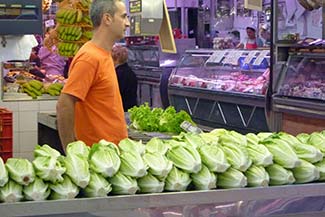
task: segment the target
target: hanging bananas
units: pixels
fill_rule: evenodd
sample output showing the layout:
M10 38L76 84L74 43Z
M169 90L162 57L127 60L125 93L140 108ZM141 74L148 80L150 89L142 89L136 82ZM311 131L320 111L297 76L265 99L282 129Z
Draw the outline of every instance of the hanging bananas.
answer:
M79 9L61 8L57 11L56 15L56 19L58 23L65 24L70 24L70 25L81 22L83 17L83 14L81 10Z
M59 53L61 56L70 57L75 55L80 48L80 47L81 46L76 43L71 43L61 42L60 44L59 42L58 49Z
M57 30L59 39L61 40L68 41L78 41L81 37L83 35L82 28L78 26L59 26Z

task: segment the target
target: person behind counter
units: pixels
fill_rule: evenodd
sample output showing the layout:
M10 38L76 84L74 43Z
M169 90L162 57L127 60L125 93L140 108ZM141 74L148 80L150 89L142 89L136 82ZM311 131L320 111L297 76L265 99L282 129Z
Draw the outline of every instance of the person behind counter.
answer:
M119 45L115 45L112 50L112 56L114 63L119 85L120 94L121 94L123 104L124 112L126 112L132 107L137 105L137 78L135 74L131 68L129 66L127 62L128 56L128 52L127 48L124 47Z
M271 42L271 34L269 29L270 29L268 24L263 24L260 28L259 33L264 46L270 46Z
M127 15L126 6L122 0L93 0L90 9L90 15L94 29L93 38L82 46L74 58L70 66L68 78L57 103L57 119L59 135L64 149L68 143L77 140L81 140L90 146L102 139L108 140L117 144L123 139L127 137L127 128L124 116L122 101L120 96L117 78L111 53L112 48L115 42L123 38L126 30L130 25Z
M57 75L61 75L63 76L66 63L66 59L58 54L58 49L57 51L56 43L54 39L52 39L56 37L51 37L51 34L54 34L55 31L52 29L46 32L45 36L44 43L39 50L38 55L40 59L41 64L41 68L44 69L46 74Z
M237 48L246 49L255 49L263 46L263 41L259 38L256 35L256 30L252 27L246 27L246 31L247 35L241 43L237 45Z

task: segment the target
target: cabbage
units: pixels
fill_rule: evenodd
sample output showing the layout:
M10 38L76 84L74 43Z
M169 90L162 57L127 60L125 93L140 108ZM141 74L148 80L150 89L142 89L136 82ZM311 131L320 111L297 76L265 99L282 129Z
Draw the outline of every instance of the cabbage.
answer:
M43 180L39 178L35 178L35 181L27 186L24 186L23 190L25 197L26 200L37 201L42 201L47 199L50 194L51 191L48 184L44 183L44 181Z
M245 136L235 131L228 131L228 133L224 134L219 137L219 142L222 144L230 144L228 143L235 144L245 146L247 145L247 140Z
M167 155L168 159L172 161L175 166L179 168L184 170L185 172L192 173L196 173L200 171L201 169L201 159L199 154L197 150L194 148L190 146L184 146L180 145L172 148L167 152Z
M269 185L269 176L264 167L260 166L253 165L244 173L247 178L247 180L248 186L253 187L265 187Z
M192 146L193 148L197 148L201 146L206 144L204 140L199 135L191 133L181 133L180 135L182 139L183 142L187 143L187 144Z
M247 179L241 171L235 169L230 167L227 171L218 175L218 179L217 186L223 188L242 188L246 186L247 184Z
M34 155L35 159L37 157L41 157L39 156L43 157L47 156L57 158L62 155L60 154L61 153L56 150L50 147L49 145L45 144L43 146L37 145L35 147L34 151Z
M207 190L216 188L217 180L217 178L215 174L209 171L209 170L206 166L202 165L202 169L197 173L195 174L191 174L192 183L194 184L195 189L200 190Z
M257 134L257 136L260 140L261 141L266 139L273 135L275 133L267 132L261 132Z
M308 144L308 142L310 135L306 133L301 133L296 136L299 141L305 144Z
M105 178L114 176L116 174L120 167L121 162L119 157L116 151L108 146L104 146L99 144L94 144L91 149L90 151L89 158L89 166L93 171L98 173L105 177Z
M173 165L171 161L170 161L163 155L159 153L145 153L142 157L145 163L149 168L149 171L151 174L163 177L166 177L171 170Z
M198 135L203 139L203 140L206 144L213 145L218 145L219 137L213 133L211 132L209 133L202 133Z
M70 154L71 155L67 155L64 161L66 169L66 173L76 185L82 188L86 187L88 184L90 180L90 176L89 167L88 161L83 158L83 157L78 155Z
M155 152L159 153L163 155L168 151L168 145L166 144L160 139L156 137L155 137L151 139L147 142L147 143L145 147L146 148L146 152L155 153Z
M19 184L23 185L27 185L33 182L35 178L35 174L32 163L26 159L13 158L9 158L6 163L6 167L8 171L9 176L11 179Z
M53 157L47 156L39 156L34 159L32 163L34 167L36 175L45 181L49 181L53 183L63 181L63 179L62 175L65 173L66 169L67 168L63 167L59 159Z
M137 178L140 177L145 176L147 173L147 168L142 159L139 153L135 152L123 152L120 157L121 161L120 172L125 175L128 176Z
M270 152L264 145L256 144L251 144L249 141L246 147L246 148L246 149L250 158L255 165L260 166L266 167L267 166L273 164L273 156Z
M145 151L145 145L140 141L134 141L128 138L124 138L126 139L121 140L118 145L119 149L123 152L136 152L140 154L141 156Z
M292 172L277 164L273 164L265 168L269 175L270 179L269 185L280 185L293 184L295 181L295 179Z
M163 192L165 183L160 181L154 176L152 174L148 173L147 175L143 177L138 179L137 182L141 193L158 193Z
M211 134L218 137L228 133L228 130L227 130L223 128L218 128L216 129L212 129L214 130L210 131L210 135Z
M87 197L104 197L106 196L111 192L112 188L110 183L102 176L101 175L94 172L91 172L90 175L90 179L89 183L87 187L83 189L83 194Z
M316 147L302 143L295 137L289 134L282 132L277 134L279 135L281 140L286 141L293 148L299 159L302 159L312 163L318 162L318 161L322 160L323 156L323 155Z
M190 183L191 183L190 175L189 174L178 169L174 166L170 173L168 175L165 181L165 190L170 191L185 191Z
M320 171L312 164L307 161L303 160L301 160L301 165L297 167L292 169L293 174L296 180L296 183L306 183L318 180L320 177Z
M0 187L2 187L7 183L9 179L8 172L6 168L2 158L0 156Z
M83 157L87 159L89 159L88 158L90 147L85 144L84 142L80 141L74 141L76 142L72 142L67 145L66 150L67 155L72 154L78 154Z
M286 142L278 138L274 138L263 141L263 143L268 149L268 150L272 153L274 162L284 167L289 169L294 168L300 165L300 161L297 155L294 151L292 147Z
M15 182L11 180L9 180L6 185L3 186L5 187L0 188L0 201L8 203L12 203L17 202L23 199L23 187Z
M116 151L117 154L120 155L120 151L117 145L112 142L109 142L103 139L101 140L97 143L103 146L106 146Z
M245 147L245 146L237 144L232 143L228 142L230 143L223 143L221 147L223 151L226 155L228 163L235 169L239 170L244 172L245 171L251 166L252 162Z
M217 172L221 173L226 171L230 166L227 160L226 156L223 151L219 146L215 145L212 146L208 145L203 145L205 146L201 146L198 150L201 157L202 163L207 166L208 169L213 172Z
M133 178L122 174L123 173L117 172L113 177L109 178L109 181L112 185L112 192L113 194L124 195L130 195L134 194L138 191L138 187L136 179Z
M325 137L322 133L316 132L315 132L311 134L308 140L308 144L312 145L319 149L324 155L325 153Z
M255 145L259 143L260 139L256 134L252 133L247 133L249 134L246 134L247 143L249 144L253 144Z
M323 160L313 165L320 171L320 179L319 177L318 181L325 181L325 159L323 159Z
M75 185L67 175L65 175L63 176L64 180L60 183L52 184L49 185L52 192L50 196L50 199L56 200L61 199L73 199L77 196L79 192L79 188Z

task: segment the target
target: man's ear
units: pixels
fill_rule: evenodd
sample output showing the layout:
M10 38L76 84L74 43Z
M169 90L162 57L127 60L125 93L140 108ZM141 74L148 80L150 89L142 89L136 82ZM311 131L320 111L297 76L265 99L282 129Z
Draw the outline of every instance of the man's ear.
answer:
M108 13L104 13L102 18L102 22L106 25L110 25L113 19L113 17Z

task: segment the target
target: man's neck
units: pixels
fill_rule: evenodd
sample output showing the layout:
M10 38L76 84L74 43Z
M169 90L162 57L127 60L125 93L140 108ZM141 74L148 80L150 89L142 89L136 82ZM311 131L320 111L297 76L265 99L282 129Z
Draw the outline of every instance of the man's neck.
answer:
M93 37L91 41L97 45L98 46L104 49L109 52L111 51L113 46L115 42L115 40L109 35L104 33L104 30L100 29L94 30L94 32Z

